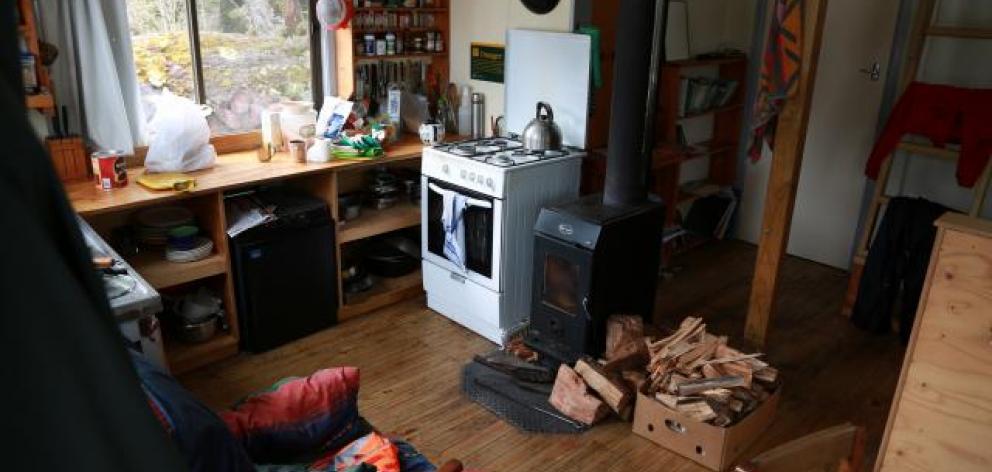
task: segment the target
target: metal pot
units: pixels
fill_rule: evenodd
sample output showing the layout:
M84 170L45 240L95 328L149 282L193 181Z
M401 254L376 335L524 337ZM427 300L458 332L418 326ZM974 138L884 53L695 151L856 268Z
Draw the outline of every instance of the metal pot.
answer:
M525 149L534 151L559 150L562 144L562 134L558 125L554 122L552 109L550 105L544 102L538 102L537 105L536 117L524 128L521 138Z

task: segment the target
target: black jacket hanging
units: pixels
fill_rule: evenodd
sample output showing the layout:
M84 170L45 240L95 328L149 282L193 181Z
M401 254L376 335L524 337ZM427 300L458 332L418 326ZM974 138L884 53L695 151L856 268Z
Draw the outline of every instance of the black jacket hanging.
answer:
M934 221L949 210L944 206L919 198L896 197L890 200L876 236L871 245L859 286L858 296L850 319L858 327L876 333L886 333L890 330L893 311L898 307L900 334L904 342L908 342L925 278L936 233Z

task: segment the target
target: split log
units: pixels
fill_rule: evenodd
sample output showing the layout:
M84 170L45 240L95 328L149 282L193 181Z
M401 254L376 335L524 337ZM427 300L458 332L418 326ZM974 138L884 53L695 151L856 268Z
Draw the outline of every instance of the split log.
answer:
M719 345L719 341L715 339L705 340L688 352L679 358L679 367L695 371L700 364L712 357Z
M709 400L719 403L724 404L728 403L732 396L732 391L726 388L717 388L715 389L708 390L701 392L701 396Z
M702 373L705 378L714 378L721 377L727 375L723 371L714 365L706 364L702 366Z
M654 398L667 407L673 410L678 410L678 406L681 405L703 401L703 397L697 396L690 396L682 397L661 392L656 392Z
M728 362L720 365L720 369L728 375L733 375L742 377L744 379L744 383L743 387L750 388L752 383L752 374L753 374L751 366L743 362Z
M610 372L615 372L631 370L643 370L647 363L646 347L644 350L632 352L617 358L602 363L603 370Z
M598 393L604 402L615 412L622 415L625 409L630 405L632 398L631 392L621 383L619 383L608 377L606 373L593 361L589 359L581 359L576 362L574 371L579 375L591 389Z
M677 411L690 417L699 422L706 422L711 420L717 418L717 414L707 402L703 401L697 401L677 405L676 410Z
M677 385L675 390L681 396L686 396L696 394L708 390L719 388L723 388L742 387L744 383L744 379L739 376L725 376L716 378L708 379L688 380Z
M753 377L758 380L767 383L774 383L777 379L778 374L778 370L772 367L765 367L764 369L757 370L753 373Z
M643 343L644 331L643 318L638 315L613 315L607 318L605 355L606 359L610 361L629 356L633 354L647 355L647 346Z
M606 417L609 413L610 409L604 402L587 391L587 386L582 377L566 364L562 364L559 368L549 402L553 406L568 417L585 424L592 425Z

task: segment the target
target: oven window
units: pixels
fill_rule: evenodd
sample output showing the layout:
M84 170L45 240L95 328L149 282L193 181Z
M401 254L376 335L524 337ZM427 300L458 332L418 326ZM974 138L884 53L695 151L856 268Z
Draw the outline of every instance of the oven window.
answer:
M488 278L492 278L494 226L493 209L473 206L468 206L464 211L463 216L464 228L465 264L467 269ZM440 257L445 258L444 251L444 231L442 221L442 217L444 206L442 196L436 192L429 190L427 205L428 217L427 240L427 250ZM464 195L477 199L492 202L492 198L450 185L445 185L436 181L431 182L446 189L458 191Z
M563 258L553 255L546 255L544 267L544 281L542 291L542 299L543 303L575 317L579 314L579 308L581 303L579 286L580 276L580 270L579 266Z

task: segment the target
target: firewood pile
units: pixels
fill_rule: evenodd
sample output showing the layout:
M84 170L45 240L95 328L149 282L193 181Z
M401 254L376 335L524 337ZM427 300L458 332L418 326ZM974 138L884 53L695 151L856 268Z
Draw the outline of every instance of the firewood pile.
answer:
M772 394L777 387L778 371L760 359L761 353L746 354L727 346L727 338L706 333L706 326L700 318L687 317L676 331L669 336L656 340L645 340L649 358L647 366L648 377L641 390L667 407L700 421L723 427L734 424L752 411Z
M639 316L615 315L608 320L605 359L598 361L588 358L579 359L573 367L563 364L559 367L549 401L556 409L575 420L591 426L613 413L625 420L631 419L636 392L641 392L671 409L700 421L723 427L730 426L746 416L771 395L777 387L778 371L759 359L763 354L746 354L727 346L727 337L708 334L701 318L687 317L673 334L659 339L645 336L643 324Z

